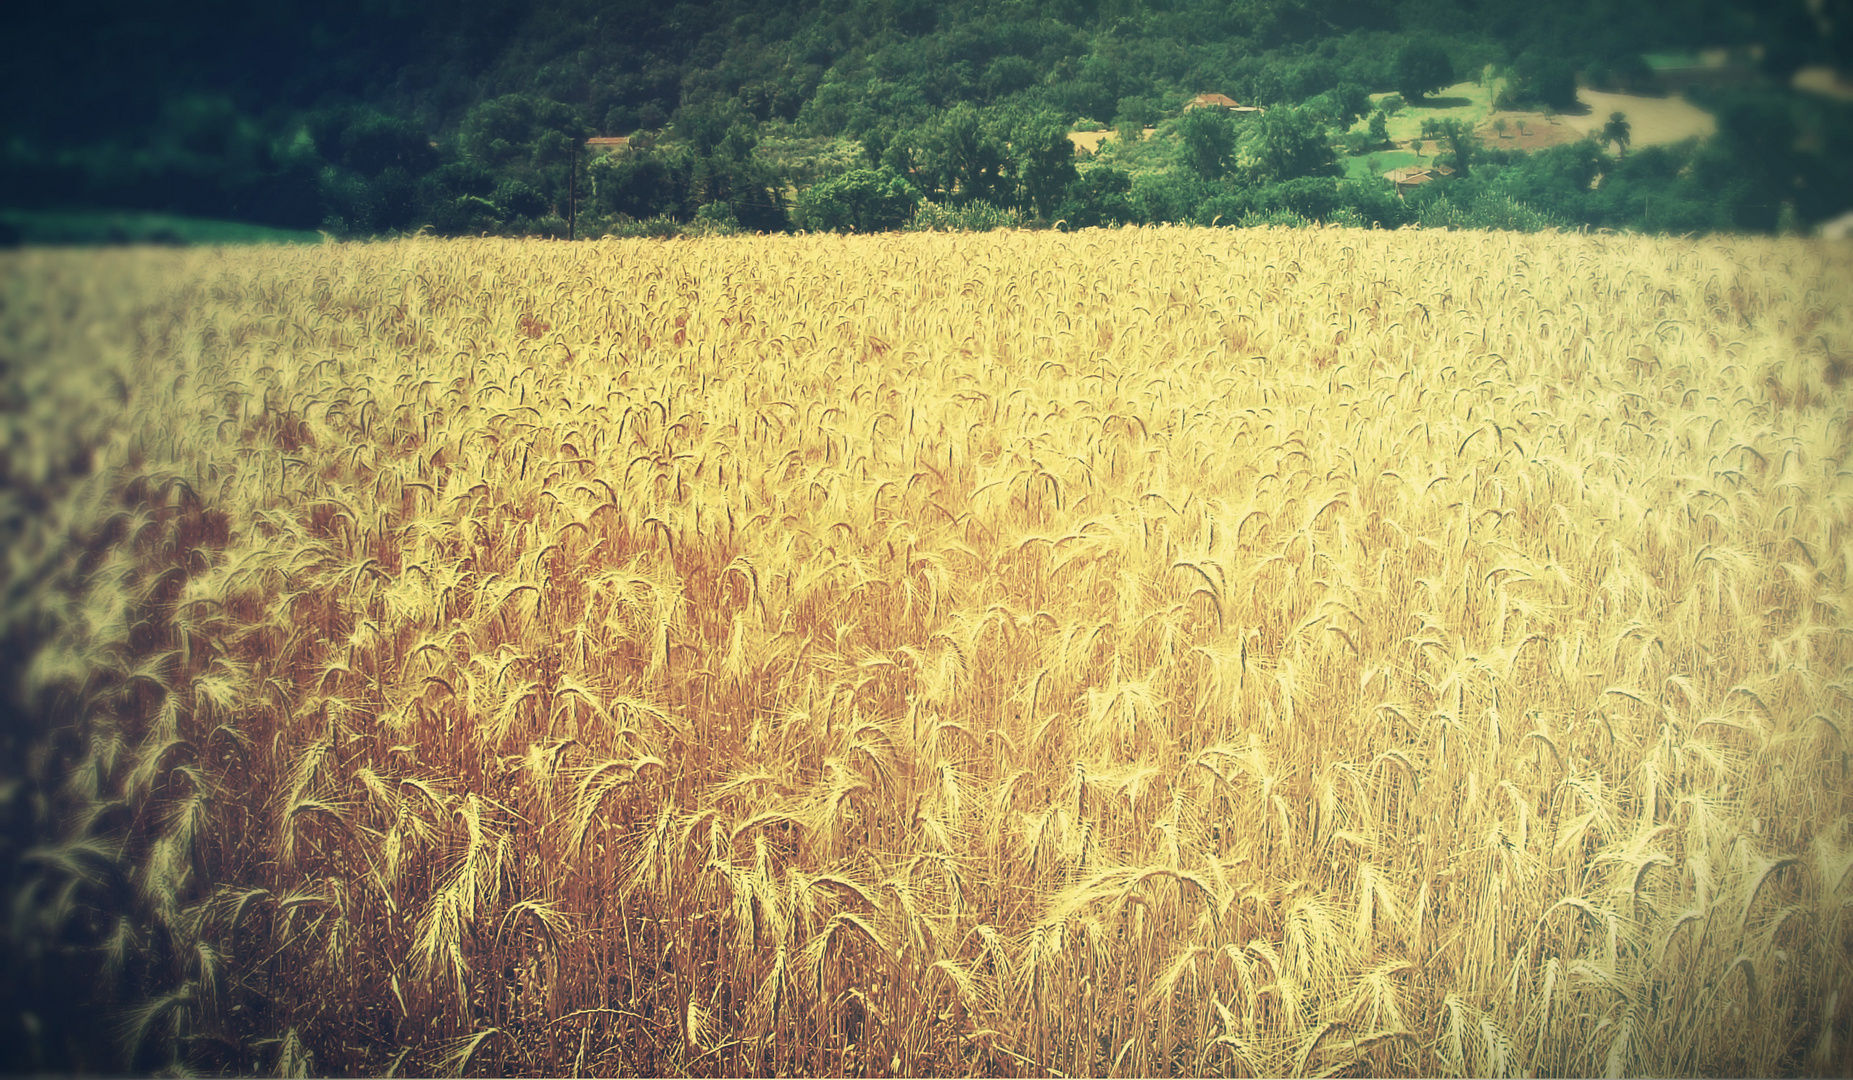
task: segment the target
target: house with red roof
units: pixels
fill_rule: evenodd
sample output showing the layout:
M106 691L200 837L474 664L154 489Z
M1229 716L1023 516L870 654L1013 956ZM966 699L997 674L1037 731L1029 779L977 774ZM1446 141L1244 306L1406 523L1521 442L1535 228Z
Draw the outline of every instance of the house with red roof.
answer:
M1454 175L1455 171L1450 165L1432 165L1428 166L1410 165L1383 173L1384 178L1390 180L1399 196L1424 185L1446 179Z

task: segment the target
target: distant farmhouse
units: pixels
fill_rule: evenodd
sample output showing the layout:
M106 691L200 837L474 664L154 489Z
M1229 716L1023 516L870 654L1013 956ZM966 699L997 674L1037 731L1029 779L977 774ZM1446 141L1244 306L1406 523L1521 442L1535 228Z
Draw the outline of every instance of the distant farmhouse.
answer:
M584 146L590 150L600 150L608 152L616 152L626 150L630 140L628 136L611 136L609 137L593 137L586 140Z
M1399 196L1427 184L1444 180L1454 175L1455 170L1448 165L1416 166L1412 165L1396 169L1383 174L1384 178L1390 180Z
M1204 93L1196 96L1183 107L1186 112L1195 109L1214 109L1232 113L1245 114L1258 114L1264 112L1264 108L1253 106L1244 106L1228 96L1218 93Z

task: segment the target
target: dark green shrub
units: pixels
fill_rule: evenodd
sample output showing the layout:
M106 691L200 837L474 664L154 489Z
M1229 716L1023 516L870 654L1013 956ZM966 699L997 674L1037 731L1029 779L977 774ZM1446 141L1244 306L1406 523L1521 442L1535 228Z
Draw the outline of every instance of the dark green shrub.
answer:
M793 215L795 227L816 231L846 231L867 232L897 229L907 223L919 201L919 195L900 175L885 167L877 170L856 169L813 185L800 192Z

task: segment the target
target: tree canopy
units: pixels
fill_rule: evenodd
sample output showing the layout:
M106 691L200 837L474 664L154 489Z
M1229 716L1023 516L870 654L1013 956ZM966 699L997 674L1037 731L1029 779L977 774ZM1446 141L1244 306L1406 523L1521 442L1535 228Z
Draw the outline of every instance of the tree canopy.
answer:
M1419 102L1427 95L1454 83L1453 65L1446 53L1432 41L1417 39L1403 46L1396 55L1394 71L1397 91L1409 102Z
M856 169L808 187L799 197L793 221L800 227L813 230L870 232L895 229L905 224L921 197L901 176L890 169Z
M1616 146L1620 154L1624 155L1632 137L1632 128L1622 111L1612 111L1602 130L1602 137L1605 142Z
M1243 142L1242 155L1245 171L1251 180L1261 183L1278 182L1308 177L1331 176L1337 172L1335 154L1328 138L1311 111L1279 105L1258 119Z
M0 47L12 77L0 90L0 207L87 205L185 212L363 237L428 226L440 232L564 235L566 214L577 209L581 230L783 229L855 200L867 177L804 199L807 190L862 169L947 212L974 205L1027 221L1228 220L1328 213L1323 196L1272 194L1274 185L1335 180L1341 150L1361 184L1365 156L1387 148L1399 98L1416 107L1466 73L1496 72L1508 106L1571 108L1581 81L1637 90L1654 78L1643 55L1728 41L1763 41L1768 72L1825 62L1853 70L1853 19L1832 18L1849 0L1827 0L1818 19L1795 0L1678 0L1529 2L1522 0L1009 0L1001 6L970 0L692 0L668 6L636 0L463 0L444 10L386 0L344 0L238 9L168 0L87 0L83 8L17 4L0 15ZM1762 105L1750 90L1718 91L1708 107L1777 116L1803 149L1782 148L1781 199L1718 174L1709 196L1719 203L1791 202L1806 221L1832 215L1853 177L1853 107L1776 88ZM1562 220L1619 224L1704 217L1655 209L1707 197L1691 178L1763 141L1750 127L1721 116L1720 133L1704 148L1680 148L1681 170L1606 173L1634 203L1544 184ZM1469 133L1446 147L1475 184L1513 185L1553 167L1481 147ZM1195 94L1215 91L1268 112L1243 118L1183 107ZM1398 215L1347 187L1329 213L1382 222ZM1067 135L1111 127L1117 136L1077 159ZM1761 210L1715 212L1717 227L1755 227ZM1603 143L1634 164L1632 134L1603 128ZM590 135L631 137L621 151L586 153Z

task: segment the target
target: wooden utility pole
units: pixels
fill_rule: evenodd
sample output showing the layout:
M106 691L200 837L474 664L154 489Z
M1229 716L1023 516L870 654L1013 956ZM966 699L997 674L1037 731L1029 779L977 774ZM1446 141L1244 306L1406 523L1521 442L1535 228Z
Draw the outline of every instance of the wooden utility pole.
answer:
M576 239L576 180L580 148L580 143L576 140L574 146L574 150L569 167L569 242Z

